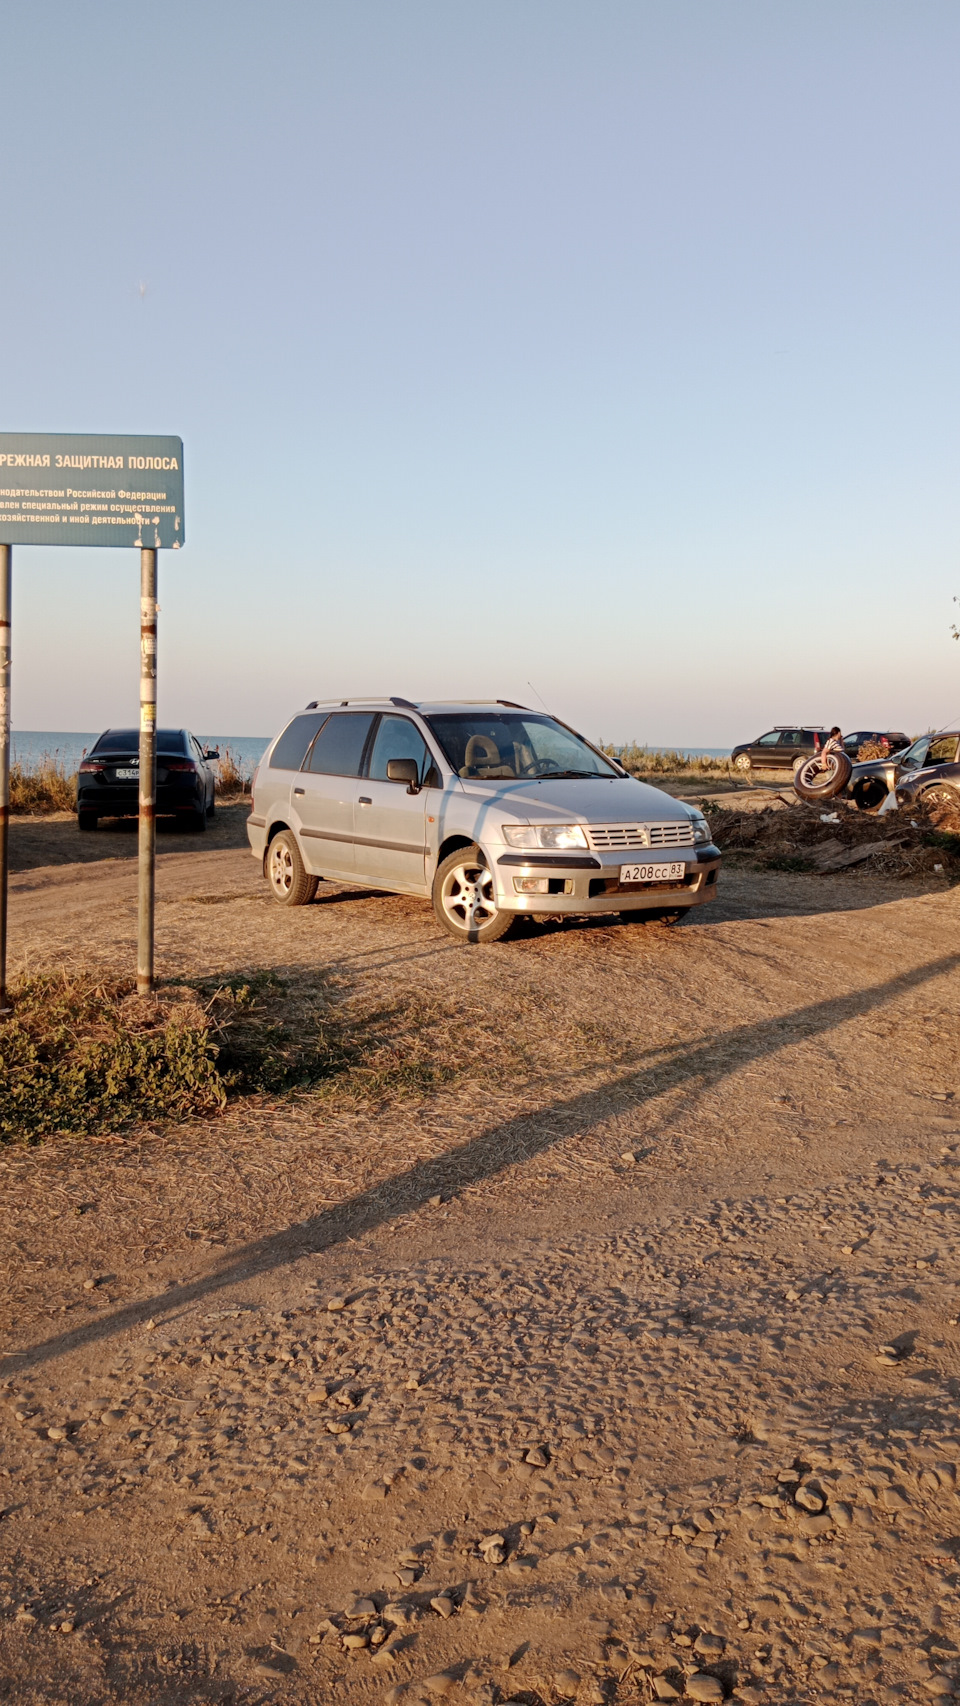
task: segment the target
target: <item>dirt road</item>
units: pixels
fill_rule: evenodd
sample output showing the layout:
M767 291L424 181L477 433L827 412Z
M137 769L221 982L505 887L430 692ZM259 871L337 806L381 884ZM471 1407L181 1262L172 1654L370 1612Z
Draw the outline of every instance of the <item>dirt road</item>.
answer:
M467 1706L672 1699L915 1701L960 1692L958 1336L958 899L947 887L752 871L725 872L719 901L676 929L590 923L466 951L441 934L425 904L328 885L313 907L285 914L268 900L229 811L211 838L171 841L159 864L158 956L167 975L242 978L262 969L306 992L319 980L338 1002L381 1002L403 1050L443 1069L370 1092L236 1102L221 1119L109 1143L62 1142L2 1155L7 1311L2 1344L0 1698L33 1702L463 1701ZM22 830L10 919L14 953L25 966L130 962L134 937L135 870L127 857L74 859L76 832L51 822Z

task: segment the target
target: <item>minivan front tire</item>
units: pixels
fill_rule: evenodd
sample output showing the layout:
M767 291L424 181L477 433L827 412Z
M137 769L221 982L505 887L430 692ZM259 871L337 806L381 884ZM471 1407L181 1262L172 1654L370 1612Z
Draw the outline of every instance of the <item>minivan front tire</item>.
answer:
M481 943L493 942L504 936L514 922L517 915L497 907L494 877L481 850L474 844L453 850L440 864L435 875L432 894L434 910L439 921L449 933L462 942Z
M266 874L273 897L280 905L299 906L310 903L316 894L319 878L306 872L295 837L289 830L279 831L269 844L266 860Z

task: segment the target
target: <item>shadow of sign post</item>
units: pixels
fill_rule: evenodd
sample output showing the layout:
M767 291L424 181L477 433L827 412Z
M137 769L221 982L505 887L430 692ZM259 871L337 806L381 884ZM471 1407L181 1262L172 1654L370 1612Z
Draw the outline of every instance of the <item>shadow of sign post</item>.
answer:
M0 1013L10 1012L6 978L10 771L12 596L12 560L14 544L139 548L141 559L139 789L139 849L137 989L148 994L154 987L154 908L155 874L157 590L157 558L159 549L179 549L184 543L183 442L175 437L16 433L0 433Z

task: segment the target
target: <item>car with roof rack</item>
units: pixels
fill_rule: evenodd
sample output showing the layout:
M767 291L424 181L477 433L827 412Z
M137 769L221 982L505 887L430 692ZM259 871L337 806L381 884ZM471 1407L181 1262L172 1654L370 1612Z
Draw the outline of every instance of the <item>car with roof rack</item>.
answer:
M348 883L431 899L439 922L460 941L491 942L502 936L518 918L612 915L631 922L657 917L674 923L715 894L720 856L701 811L629 775L618 762L557 718L507 700L418 702L396 697L313 701L287 722L269 746L255 774L247 837L277 902L292 907L313 901L320 881Z
M735 768L743 774L753 769L771 769L794 770L809 758L819 752L827 737L827 729L822 725L808 724L804 726L778 726L749 742L736 746L731 753L731 759Z

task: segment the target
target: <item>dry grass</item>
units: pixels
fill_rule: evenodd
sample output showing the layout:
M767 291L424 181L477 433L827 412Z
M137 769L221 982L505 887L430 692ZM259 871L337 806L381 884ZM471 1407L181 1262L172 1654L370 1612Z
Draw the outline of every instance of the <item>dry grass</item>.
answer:
M12 992L14 1012L0 1028L0 1142L38 1143L53 1135L101 1136L140 1124L216 1115L231 1101L311 1092L344 1107L381 1107L400 1098L429 1095L467 1075L499 1076L490 1065L498 1030L449 1003L411 995L386 1001L354 996L320 972L289 979L261 969L224 980L199 979L163 986L153 998L139 998L130 982L62 972L25 978ZM515 1051L502 1066L512 1074L523 1062Z
M231 748L225 746L221 751L216 777L216 792L218 797L225 798L249 797L251 790L251 778L238 758Z
M632 774L642 779L651 778L678 777L693 780L703 777L716 778L736 775L729 759L703 755L689 756L676 750L655 750L634 741L626 744L617 751L610 744L602 748L609 756L616 758Z
M69 774L62 762L54 755L44 754L36 767L26 768L19 760L12 763L10 773L10 804L12 812L19 815L42 815L75 810L77 777L75 772Z

